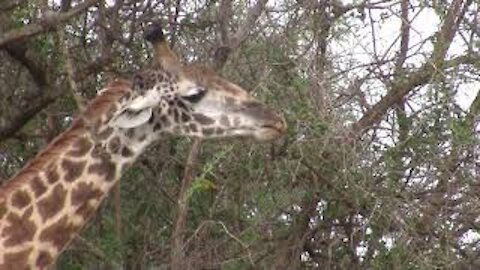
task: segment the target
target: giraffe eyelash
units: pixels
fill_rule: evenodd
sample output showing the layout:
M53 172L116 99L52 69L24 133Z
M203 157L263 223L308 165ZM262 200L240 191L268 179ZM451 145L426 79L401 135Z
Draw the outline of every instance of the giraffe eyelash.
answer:
M181 97L191 103L196 103L200 101L205 95L207 91L206 89L202 88L201 89L197 89L199 90L194 93L189 95L185 95Z

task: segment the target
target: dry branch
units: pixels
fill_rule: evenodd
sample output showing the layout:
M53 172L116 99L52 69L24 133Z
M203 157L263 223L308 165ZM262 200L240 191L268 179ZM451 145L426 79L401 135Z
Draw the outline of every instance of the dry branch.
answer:
M173 232L171 237L172 241L171 262L171 269L176 270L184 269L184 253L183 251L185 238L184 237L186 225L186 221L188 210L188 190L190 189L194 174L194 167L198 160L201 146L201 139L195 139L190 150L186 163L178 200L177 205L177 214L174 223Z
M49 72L45 69L45 63L41 63L33 57L27 55L28 47L26 39L35 35L52 30L76 16L77 16L99 1L97 0L87 0L67 12L60 12L48 15L35 24L31 24L19 29L14 29L0 35L0 48L4 49L9 55L18 61L28 70L39 90L37 95L33 97L29 97L30 100L28 108L19 108L12 111L9 115L5 115L0 118L0 141L1 141L11 136L39 112L55 100L61 93L62 86L55 84L55 80L51 80ZM72 74L70 74L70 82L74 87L75 83L72 79Z
M8 44L19 41L44 32L51 31L55 27L66 22L72 18L78 15L84 11L98 2L98 0L87 0L67 12L60 12L52 14L43 14L46 16L40 20L38 23L27 25L19 29L15 29L0 35L0 47L3 47Z
M472 1L468 1L460 11L462 0L456 0L447 13L447 18L437 34L441 38L436 42L431 56L422 67L415 71L407 73L403 76L397 76L391 83L389 92L360 118L358 121L351 126L351 134L355 134L358 138L367 131L382 120L385 115L393 106L404 98L408 94L418 87L424 85L430 81L434 75L440 72L444 66L445 60L443 60L456 32L458 22L462 20L465 11ZM464 58L458 57L455 61Z

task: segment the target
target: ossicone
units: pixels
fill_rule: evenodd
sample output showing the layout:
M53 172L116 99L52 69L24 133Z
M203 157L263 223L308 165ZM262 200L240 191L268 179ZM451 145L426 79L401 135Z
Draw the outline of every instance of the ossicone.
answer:
M149 42L153 44L159 42L164 41L165 39L163 32L162 27L160 22L155 22L151 24L150 24L144 34L144 38Z

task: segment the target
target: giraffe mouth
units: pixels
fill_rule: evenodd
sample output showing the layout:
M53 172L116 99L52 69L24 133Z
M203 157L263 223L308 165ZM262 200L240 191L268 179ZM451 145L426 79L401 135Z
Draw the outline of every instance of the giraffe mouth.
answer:
M267 141L276 139L282 136L286 132L287 126L285 119L280 115L270 108L263 104L257 101L247 101L242 103L238 111L243 115L240 117L244 117L248 119L247 124L250 129L250 134L253 135L253 138L258 141Z
M287 126L285 120L282 118L281 120L274 123L265 124L261 125L259 129L254 133L254 138L259 141L267 141L274 140L280 137L286 133Z

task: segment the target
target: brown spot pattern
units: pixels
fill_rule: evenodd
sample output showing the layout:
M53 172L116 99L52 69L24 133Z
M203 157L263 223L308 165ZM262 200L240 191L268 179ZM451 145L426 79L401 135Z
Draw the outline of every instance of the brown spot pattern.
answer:
M107 119L111 119L116 111L117 110L117 106L115 105L111 107L106 114Z
M215 129L213 128L206 128L202 129L204 135L208 136L213 134L215 131Z
M121 154L122 156L127 158L128 157L134 156L133 155L134 153L126 146L125 145L122 149Z
M111 153L118 153L119 149L120 151L121 142L119 137L113 137L108 144L108 149L109 149Z
M223 115L224 116L221 116L220 120L220 124L224 126L228 127L230 124L229 120L227 116Z
M41 233L39 239L42 241L46 241L50 242L59 249L65 246L73 237L75 233L79 227L72 224L68 221L68 217L65 216L50 226L44 229Z
M35 196L38 197L44 193L47 189L44 183L39 177L35 177L34 180L33 178L31 183L30 181L30 186Z
M97 134L99 135L97 135L100 140L104 140L108 138L112 133L113 132L113 128L109 127L99 133Z
M99 189L94 188L93 184L91 183L88 184L84 183L79 183L73 190L71 196L71 205L76 206L83 203L87 203L91 199L100 198L103 192Z
M159 120L159 121L164 127L168 127L172 124L171 123L168 117L164 115L162 115Z
M29 219L33 211L32 207L31 207L21 216L14 213L10 213L5 220L9 223L4 229L2 235L4 237L6 237L4 243L5 246L12 246L17 245L23 243L27 241L32 241L36 228L35 224Z
M81 138L80 138L74 143L73 148L73 149L68 152L68 155L75 157L80 157L85 155L89 152L93 145L88 138L84 137Z
M94 132L98 131L100 128L101 127L104 125L102 119L103 121L103 117L100 117L100 118L93 122L93 126L92 127Z
M181 113L181 118L182 122L187 122L191 120L191 119L190 115L185 112L181 112L180 115Z
M195 120L196 121L201 124L204 125L209 125L214 123L214 120L208 117L201 114L194 114L193 116Z
M158 122L154 125L153 130L154 132L161 129L162 128L162 124L159 122Z
M173 118L175 123L179 123L180 122L180 118L179 113L177 109L172 109L173 113Z
M230 97L226 97L225 99L227 106L231 106L235 104L235 99Z
M141 135L138 139L139 142L141 142L145 140L147 136L148 135L145 134Z
M125 99L129 99L131 97L131 93L129 92L128 92L121 98Z
M190 131L195 132L199 131L198 130L196 125L194 124L189 124L188 129L189 127Z
M107 158L102 158L101 157L100 162L93 164L88 167L88 173L94 173L105 177L105 181L110 181L114 180L116 167L114 163Z
M51 164L47 170L47 171L46 175L49 183L52 184L58 181L59 179L59 175L57 169L58 169L56 165L55 164Z
M239 117L235 117L233 121L233 125L236 126L240 126L240 124L241 122Z
M91 205L88 203L83 203L75 212L76 214L81 216L82 217L86 220L95 212L95 207Z
M52 217L62 209L65 203L66 191L61 184L57 184L49 194L45 198L38 202L38 205L37 205L40 216L42 217L44 221L51 217Z
M43 269L52 263L53 263L53 258L49 253L45 251L41 251L38 256L36 260L36 266L40 268L41 269Z
M96 145L93 151L91 156L94 158L108 158L109 156L107 152L106 154L106 149L104 148L100 145Z
M129 138L133 138L135 135L135 129L131 128L133 129L126 130L128 131L124 134Z
M20 209L21 209L27 206L31 201L31 199L27 191L23 190L18 190L20 191L17 191L13 194L11 202L12 206L16 207Z
M74 161L66 159L64 160L63 160L61 164L62 168L66 171L65 175L64 180L68 182L72 182L79 178L81 175L85 167L86 163L86 161Z
M3 219L4 215L7 213L6 202L2 201L4 202L0 202L0 219Z
M0 264L0 269L8 269L23 270L30 269L27 264L29 255L30 255L32 248L23 251L12 253L6 253L4 256L5 262L4 264Z

